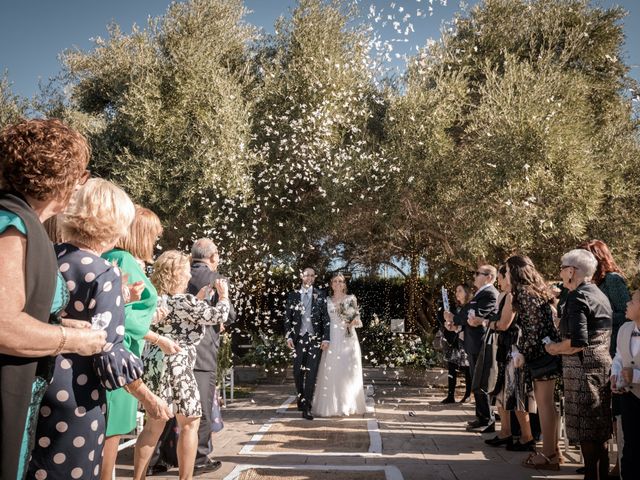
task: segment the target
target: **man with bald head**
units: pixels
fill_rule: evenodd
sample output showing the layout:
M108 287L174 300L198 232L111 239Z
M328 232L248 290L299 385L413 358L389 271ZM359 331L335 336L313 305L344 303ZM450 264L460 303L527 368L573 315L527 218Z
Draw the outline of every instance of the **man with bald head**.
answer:
M217 368L218 364L217 360L220 341L220 333L225 330L223 325L210 325L205 327L205 334L196 350L196 360L194 371L201 399L203 415L201 419L198 435L199 441L196 458L195 471L211 471L220 467L220 462L209 458L212 448L210 441L211 437L211 415L215 391ZM215 243L209 238L200 238L194 242L191 251L192 258L191 277L187 289L188 293L195 295L206 285L212 286L218 278L225 278L217 272L220 261L218 249ZM227 324L234 322L237 317L232 305L228 317ZM217 293L214 289L213 297L209 300L213 306L218 302Z
M297 394L297 401L298 409L302 411L302 417L308 420L313 420L310 410L315 388L317 373L322 351L329 347L330 337L330 321L327 309L326 296L323 291L313 288L316 277L315 271L311 268L305 268L301 273L302 284L300 289L289 293L286 304L285 319L285 334L289 348L295 350L294 359L294 377Z

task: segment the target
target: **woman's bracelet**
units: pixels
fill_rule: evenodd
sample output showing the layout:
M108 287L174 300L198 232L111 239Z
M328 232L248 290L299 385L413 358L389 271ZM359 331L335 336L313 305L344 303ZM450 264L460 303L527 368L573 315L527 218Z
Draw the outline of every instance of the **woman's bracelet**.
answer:
M159 335L161 334L156 333L157 337L156 337L155 341L152 342L153 344L157 346L161 336Z
M67 339L66 329L61 325L59 325L61 334L61 336L59 344L57 348L52 355L54 357L60 354L64 347L65 347Z

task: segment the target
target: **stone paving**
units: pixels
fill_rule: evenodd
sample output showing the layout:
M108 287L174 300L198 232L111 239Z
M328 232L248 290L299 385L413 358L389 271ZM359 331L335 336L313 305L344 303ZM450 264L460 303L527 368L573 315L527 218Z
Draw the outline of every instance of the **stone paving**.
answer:
M293 382L275 385L261 384L254 387L250 398L232 401L223 409L224 429L214 435L215 443L214 457L224 463L220 470L199 475L199 479L250 480L267 480L284 478L298 480L424 480L474 480L478 479L507 480L551 478L556 479L581 479L575 472L580 455L571 448L566 456L567 463L557 472L530 470L519 465L525 455L487 446L481 441L494 435L465 432L464 426L473 414L473 404L440 405L439 401L444 397L443 389L408 387L377 372L368 371L365 381L368 386L370 412L358 418L301 420L292 402ZM120 453L117 478L131 478L133 450L129 449ZM177 469L173 469L163 476L152 477L159 479L173 479L177 477Z

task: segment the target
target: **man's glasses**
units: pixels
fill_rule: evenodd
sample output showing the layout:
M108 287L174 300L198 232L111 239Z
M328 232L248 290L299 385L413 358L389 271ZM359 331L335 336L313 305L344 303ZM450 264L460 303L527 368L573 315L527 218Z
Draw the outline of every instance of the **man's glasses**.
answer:
M486 276L490 276L490 273L478 271L475 271L474 274L474 276L482 275Z

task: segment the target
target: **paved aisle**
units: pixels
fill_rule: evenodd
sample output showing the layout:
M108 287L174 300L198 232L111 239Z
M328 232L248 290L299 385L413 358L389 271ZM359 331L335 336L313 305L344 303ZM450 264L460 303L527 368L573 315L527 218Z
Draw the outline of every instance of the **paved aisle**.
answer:
M205 480L266 480L279 479L308 480L466 480L513 480L537 478L580 479L575 473L576 464L564 465L560 472L545 472L526 469L519 464L524 455L486 446L480 434L466 432L463 427L473 412L473 405L440 406L438 402L443 396L442 391L407 387L383 381L376 384L374 393L375 409L363 416L338 419L301 420L291 396L294 384L257 386L251 399L232 402L223 412L225 428L215 436L215 458L224 462L221 470L196 477ZM131 478L132 448L121 455L117 478ZM177 477L177 468L165 476L149 477L159 479L173 479ZM569 458L578 459L574 450Z

